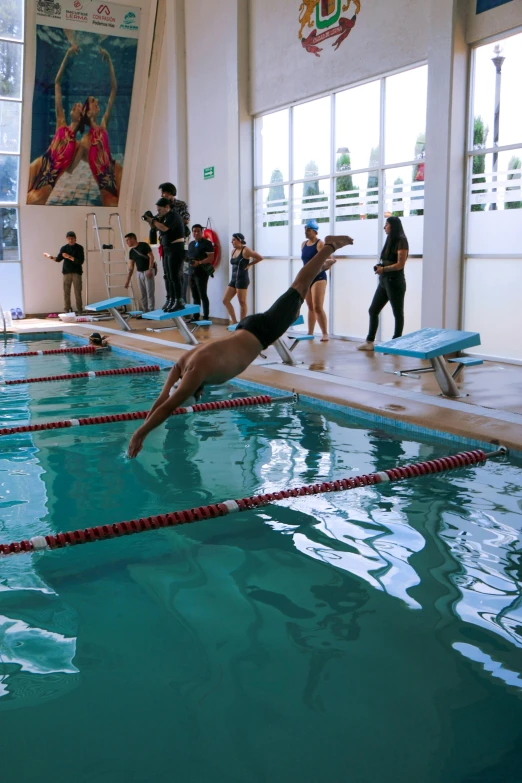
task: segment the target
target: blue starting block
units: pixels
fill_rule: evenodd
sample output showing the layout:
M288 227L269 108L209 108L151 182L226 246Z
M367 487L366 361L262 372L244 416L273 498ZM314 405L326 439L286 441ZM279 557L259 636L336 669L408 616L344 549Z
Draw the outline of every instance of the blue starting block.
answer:
M165 327L161 329L153 328L148 328L147 331L160 332L166 329L171 329L178 328L186 343L194 345L198 345L198 341L189 329L183 318L185 316L199 314L200 310L200 305L186 305L184 309L171 312L165 312L161 309L149 312L143 314L142 319L162 322L167 321L174 321L174 326Z
M447 360L459 364L452 375L445 357L449 354L459 352L468 348L480 345L480 333L430 328L425 328L410 334L375 346L375 351L394 355L413 357L430 361L432 367L424 367L396 372L399 376L427 372L434 372L443 395L450 397L459 397L459 392L454 380L462 370L464 366L474 366L482 364L482 360L471 357L464 357Z
M94 312L100 312L105 310L109 311L114 319L124 331L132 331L130 327L116 308L131 304L131 297L115 297L106 300L88 305L87 304L84 310Z
M194 321L189 325L192 326L191 332L193 333L198 329L201 327L209 327L213 324L211 320L201 320Z

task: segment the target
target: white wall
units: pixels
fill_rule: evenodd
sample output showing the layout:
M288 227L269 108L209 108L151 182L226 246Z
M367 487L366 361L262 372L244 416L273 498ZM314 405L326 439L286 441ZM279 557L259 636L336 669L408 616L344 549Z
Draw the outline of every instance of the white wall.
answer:
M474 43L488 37L497 35L515 29L513 28L522 27L522 2L519 0L513 0L495 8L480 14L476 14L476 0L468 0L469 5L468 14L467 39L468 43Z
M114 209L81 207L31 206L20 203L21 251L25 313L32 314L61 311L63 304L61 266L42 258L43 250L54 254L65 241L65 233L69 230L75 231L79 242L84 245L86 212L95 211L100 225L107 225L108 215ZM135 181L140 137L156 5L156 0L141 0L140 38L138 44L134 85L119 208L124 230L130 230L129 210ZM20 179L20 201L24 202L30 159L30 145L36 50L35 19L36 3L27 3L23 117L22 122L22 141ZM89 270L89 298L93 302L107 297L100 263L93 263ZM84 302L87 299L84 287Z
M188 161L189 205L192 221L204 224L209 216L222 242L222 262L209 286L210 312L213 317L227 317L221 300L229 278L230 239L233 232L242 231L250 244L252 238L251 149L251 121L246 110L248 70L247 49L247 4L242 0L223 0L218 5L212 0L185 0L186 42ZM215 178L204 181L203 168L215 166Z
M330 38L319 45L323 48L318 57L304 49L299 38L299 3L286 0L250 0L251 60L251 111L255 114L411 65L426 59L428 48L428 19L430 0L395 0L388 2L373 0L362 0L355 26L336 51L331 47L336 38ZM343 15L351 18L355 13L353 2ZM306 28L305 36L311 32L311 28Z

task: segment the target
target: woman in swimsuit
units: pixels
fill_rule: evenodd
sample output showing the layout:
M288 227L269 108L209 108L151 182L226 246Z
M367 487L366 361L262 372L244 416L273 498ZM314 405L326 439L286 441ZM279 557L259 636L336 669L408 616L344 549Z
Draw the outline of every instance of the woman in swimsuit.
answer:
M56 128L55 134L47 151L31 163L30 168L27 200L27 204L34 205L45 205L58 180L66 170L71 172L78 162L75 158L77 147L76 136L82 117L82 103L75 103L71 110L71 123L67 125L62 99L61 83L67 63L70 57L78 53L78 46L74 43L68 49L62 62L55 79L55 94Z
M250 281L248 269L263 260L262 256L256 252L246 247L245 238L243 234L238 232L233 234L232 241L233 251L230 262L232 267L232 272L231 279L225 292L223 302L230 316L232 325L237 323L235 312L231 303L233 298L237 295L240 307L240 320L246 317L248 312L247 297L247 291Z
M318 323L322 333L321 342L325 342L329 339L328 335L327 318L324 308L324 301L327 284L327 278L326 271L322 270L315 278L310 287L306 296L306 301L308 308L308 334L313 335L316 323ZM303 265L306 265L324 246L323 241L318 238L317 234L319 229L319 225L315 219L310 219L305 225L305 231L306 241L302 243L302 257Z
M97 124L100 108L98 99L93 96L89 96L84 105L84 118L79 132L83 132L85 125L89 125L89 130L83 137L79 146L81 157L87 160L99 188L103 206L118 206L122 171L122 167L111 155L107 130L107 126L116 96L117 86L116 78L111 58L108 52L100 47L101 56L108 63L111 82L111 90L107 106L100 125Z

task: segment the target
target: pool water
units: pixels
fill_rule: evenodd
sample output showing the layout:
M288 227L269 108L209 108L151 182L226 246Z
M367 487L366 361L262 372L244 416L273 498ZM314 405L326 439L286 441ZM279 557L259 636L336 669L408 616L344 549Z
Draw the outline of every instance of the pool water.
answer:
M1 783L32 781L108 783L310 782L513 783L522 781L522 465L502 458L480 466L379 487L294 499L232 516L69 549L0 559L0 705L3 755ZM119 521L324 480L381 470L458 451L442 444L358 426L347 415L283 402L277 405L176 417L150 435L137 460L126 460L125 449L136 422L0 437L0 541ZM151 405L165 377L164 373L0 387L1 426L143 409ZM0 360L0 377L37 376L138 364L136 358L113 352L105 355L40 357ZM207 391L205 400L245 395L245 390L233 385ZM39 340L38 349L58 344Z

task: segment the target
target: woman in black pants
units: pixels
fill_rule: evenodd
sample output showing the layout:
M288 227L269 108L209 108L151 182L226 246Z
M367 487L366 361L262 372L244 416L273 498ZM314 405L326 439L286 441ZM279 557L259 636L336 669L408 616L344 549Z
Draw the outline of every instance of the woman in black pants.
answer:
M395 320L395 328L392 340L402 336L404 324L404 299L406 291L406 284L404 269L408 255L409 245L400 219L391 215L387 219L384 229L388 237L381 253L380 262L373 268L380 279L369 310L369 330L366 342L357 347L357 350L368 351L374 351L374 342L379 323L379 315L386 304L390 301Z

